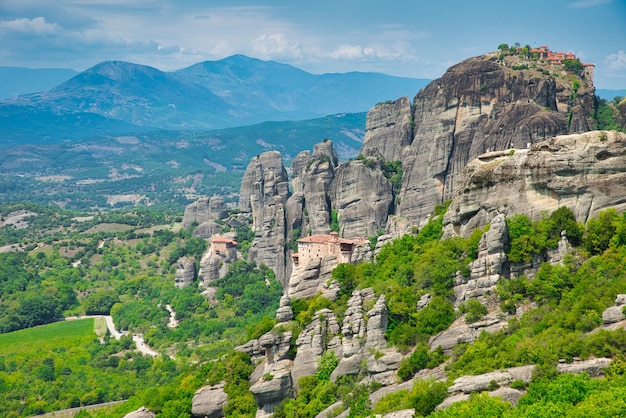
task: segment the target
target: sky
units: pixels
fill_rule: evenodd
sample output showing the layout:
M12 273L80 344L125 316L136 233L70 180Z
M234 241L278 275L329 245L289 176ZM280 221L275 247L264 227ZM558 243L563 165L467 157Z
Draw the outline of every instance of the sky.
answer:
M626 89L626 0L528 0L524 1L470 0L319 0L306 2L281 0L247 1L227 0L0 0L0 66L17 66L33 68L69 68L82 71L102 61L117 60L152 66L165 71L172 71L206 60L217 60L236 54L289 64L315 74L356 71L372 71L399 76L434 79L440 77L448 67L467 58L496 50L501 43L537 46L546 45L554 51L574 52L582 61L595 64L594 82L597 88Z

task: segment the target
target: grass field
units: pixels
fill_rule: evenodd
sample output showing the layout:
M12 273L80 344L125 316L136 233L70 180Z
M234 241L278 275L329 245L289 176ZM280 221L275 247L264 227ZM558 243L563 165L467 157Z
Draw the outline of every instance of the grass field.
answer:
M95 338L94 327L94 319L88 319L60 322L12 332L4 334L0 334L0 356L21 352L26 352L35 349L43 349L62 346L70 347L87 338Z

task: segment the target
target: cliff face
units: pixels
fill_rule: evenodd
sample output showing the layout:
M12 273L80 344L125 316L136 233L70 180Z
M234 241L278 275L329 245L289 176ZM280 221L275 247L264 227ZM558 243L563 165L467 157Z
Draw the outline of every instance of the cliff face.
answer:
M380 163L372 161L367 163L361 160L355 160L340 165L336 171L336 176L331 185L330 194L333 203L333 207L337 212L340 228L340 235L346 237L354 237L358 236L365 237L375 235L377 230L384 230L389 212L392 208L393 199L391 182L381 172Z
M290 194L289 190L287 173L282 163L281 153L275 151L268 151L252 159L245 172L240 193L239 208L242 212L251 212L253 217L253 228L255 232L255 238L249 252L249 261L255 261L258 265L264 264L275 272L277 279L284 282L285 274L285 255L286 223L285 206Z
M485 152L513 148L525 148L530 144L558 135L590 130L588 115L593 114L593 86L589 74L584 72L578 76L566 73L560 66L543 67L538 63L527 68L521 67L518 58L508 57L501 61L496 54L488 54L466 60L448 69L442 77L432 82L414 97L412 109L407 100L401 99L393 103L380 104L368 113L367 136L361 152L366 155L379 155L386 159L402 159L404 173L397 213L417 224L433 212L434 206L453 195L456 177L470 160Z
M533 145L528 149L488 153L480 156L471 162L460 177L450 206L444 219L445 236L459 235L466 236L475 228L484 226L498 214L524 214L536 219L545 211L551 212L562 206L566 206L572 210L579 221L585 222L602 210L613 207L622 213L626 208L626 134L613 131L593 131L588 133L559 136Z
M403 159L404 148L409 146L412 141L412 118L410 102L408 97L403 97L393 102L381 103L376 106L368 112L366 120L366 131L363 144L360 153L367 157L381 157L387 161L395 161Z

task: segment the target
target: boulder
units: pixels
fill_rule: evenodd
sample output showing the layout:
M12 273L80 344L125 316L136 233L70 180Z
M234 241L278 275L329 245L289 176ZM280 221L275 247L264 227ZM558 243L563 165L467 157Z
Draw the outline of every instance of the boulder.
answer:
M124 418L155 418L156 414L152 412L147 408L143 406L138 409L125 415Z
M206 386L199 389L193 396L191 414L195 418L220 418L224 416L224 411L223 409L228 400L227 394L224 392L223 385L210 386Z
M508 387L502 387L488 393L490 397L500 397L503 401L511 403L513 406L517 405L518 399L524 394L519 390Z
M610 324L619 322L626 319L626 317L623 312L624 306L613 306L608 308L604 311L602 315L602 319L604 324Z
M293 319L293 312L290 305L290 299L285 293L281 298L279 303L279 307L276 313L276 318L278 323L282 323L290 321Z
M572 373L576 374L585 373L592 377L597 377L604 376L605 370L611 363L611 358L594 358L594 359L579 361L575 361L571 363L560 363L556 366L558 373Z

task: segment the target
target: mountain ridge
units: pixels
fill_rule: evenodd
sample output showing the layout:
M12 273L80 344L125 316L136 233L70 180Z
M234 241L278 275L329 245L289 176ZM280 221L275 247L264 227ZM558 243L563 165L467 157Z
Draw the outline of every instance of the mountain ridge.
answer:
M69 114L77 112L91 112L138 126L160 129L215 129L247 125L272 120L276 121L309 119L345 112L352 113L366 111L376 103L394 97L411 94L425 85L428 80L396 77L377 73L312 74L289 65L237 55L216 61L206 61L172 72L164 72L153 67L121 61L103 61L45 92L28 94L0 101L5 110L3 117L24 121L23 111L11 112L6 106L30 106L41 112L56 114ZM48 127L47 136L54 137L54 125Z

